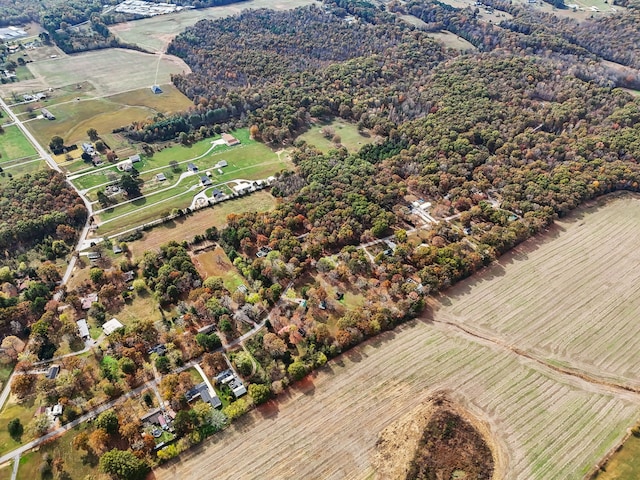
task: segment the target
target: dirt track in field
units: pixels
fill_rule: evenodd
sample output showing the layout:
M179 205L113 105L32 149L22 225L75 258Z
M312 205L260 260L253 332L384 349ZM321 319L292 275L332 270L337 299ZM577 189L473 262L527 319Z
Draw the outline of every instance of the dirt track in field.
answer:
M372 461L379 434L434 393L442 389L485 425L506 473L504 479L525 480L581 479L620 439L640 415L640 396L563 373L518 354L503 344L514 345L565 367L574 366L590 374L632 382L630 370L638 359L635 307L621 308L618 302L625 299L633 304L634 277L628 280L629 296L624 297L625 283L617 277L634 274L629 264L638 264L631 244L640 231L640 202L628 197L586 211L582 217L560 222L544 242L539 239L503 259L496 267L454 288L437 309L426 311L424 318L391 331L336 359L314 377L294 387L288 397L256 411L220 435L156 472L157 479L226 478L312 479L375 478ZM504 344L478 338L459 330L454 324L481 329ZM586 315L585 302L595 314Z

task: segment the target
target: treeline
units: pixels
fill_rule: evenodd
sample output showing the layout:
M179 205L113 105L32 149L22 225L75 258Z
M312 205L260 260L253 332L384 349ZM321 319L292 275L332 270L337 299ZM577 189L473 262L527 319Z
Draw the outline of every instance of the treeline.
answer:
M75 191L66 181L64 175L51 171L44 171L13 179L0 187L0 248L4 255L8 257L12 256L21 250L31 247L42 241L45 237L55 235L59 226L67 226L72 229L82 227L86 221L87 213L86 207Z

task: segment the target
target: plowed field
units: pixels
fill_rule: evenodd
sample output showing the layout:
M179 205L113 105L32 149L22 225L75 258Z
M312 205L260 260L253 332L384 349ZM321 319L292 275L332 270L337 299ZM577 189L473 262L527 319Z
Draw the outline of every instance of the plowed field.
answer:
M313 378L296 386L274 406L263 407L211 440L155 473L158 479L235 478L297 478L314 479L375 478L371 461L380 432L424 401L431 393L442 389L488 426L500 478L519 480L581 479L606 452L611 450L640 415L640 395L608 384L606 378L634 383L632 372L640 357L636 338L639 322L635 313L640 301L633 299L637 281L633 269L638 259L633 240L640 232L640 202L628 197L585 211L583 216L560 222L547 237L530 243L487 272L453 289L437 308L426 312L424 318L385 334L335 360ZM582 370L584 378L558 370L557 365Z

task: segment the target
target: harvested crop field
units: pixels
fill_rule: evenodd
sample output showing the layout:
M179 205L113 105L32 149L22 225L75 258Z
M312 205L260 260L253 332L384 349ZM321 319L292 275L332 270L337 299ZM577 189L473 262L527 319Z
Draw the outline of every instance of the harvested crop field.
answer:
M538 245L530 241L478 275L452 288L443 299L436 318L455 322L480 335L499 339L554 365L576 370L604 380L640 389L640 268L640 251L637 247L637 239L640 232L640 202L630 194L617 199L595 203L582 214L557 223L550 233L554 238Z
M177 73L187 73L191 70L181 59L168 55L162 56L147 54L131 50L117 49L105 49L95 51L85 52L54 59L31 63L29 67L37 78L41 78L44 86L56 88L77 83L78 79L89 82L95 87L97 95L112 95L141 88L149 88L155 84L160 85L170 83L170 74Z
M514 306L525 305L546 296L545 310L558 307L558 314L567 319L580 302L607 303L611 290L612 272L624 272L627 264L636 263L627 257L626 237L637 238L639 227L640 203L628 196L588 210L582 215L559 223L545 241L529 242L524 250L504 258L497 270L474 278L452 290L450 304L424 314L424 318L384 334L332 361L319 374L294 386L276 405L264 406L201 447L155 472L158 479L199 478L202 471L215 471L218 477L313 478L375 478L372 461L379 433L441 389L448 392L449 397L489 427L491 447L504 478L520 480L582 479L609 450L613 449L640 415L640 395L571 375L519 353L511 341L491 341L472 335L449 323L464 303L466 317L456 319L469 325L482 316L482 297L491 295L494 303L499 303L506 288L519 283L520 296L505 304L506 316ZM592 344L584 341L583 348L591 348L594 365L616 364L623 356L614 351L615 340L607 339L611 352L597 345L603 340L592 336ZM520 328L526 330L541 312L539 306L520 311ZM573 250L584 244L592 254L576 270ZM618 320L631 344L633 310ZM540 271L539 258L555 257L554 271ZM607 268L598 267L598 254L608 257ZM575 272L571 282L557 273L566 270ZM638 355L630 346L628 353L632 359ZM541 338L547 338L544 328L540 328ZM544 282L535 281L542 274ZM612 253L599 250L608 247Z

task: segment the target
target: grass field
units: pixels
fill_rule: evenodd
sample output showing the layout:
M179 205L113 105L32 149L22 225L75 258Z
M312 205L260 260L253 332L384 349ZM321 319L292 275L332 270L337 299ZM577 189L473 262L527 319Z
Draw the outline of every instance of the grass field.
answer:
M468 51L475 51L476 47L472 44L466 40L448 31L444 30L439 32L433 32L428 34L429 36L442 43L446 48L450 48L456 50L467 52Z
M250 211L265 211L273 209L277 201L266 191L260 191L247 196L224 202L211 208L204 209L170 223L164 224L144 233L144 237L140 240L129 243L129 248L136 259L140 259L145 251L158 249L161 245L173 240L177 241L190 240L197 234L202 234L208 228L214 226L219 228L225 225L227 216L232 213L242 213Z
M236 179L256 180L265 178L289 167L289 162L263 144L249 139L247 129L235 131L234 135L243 143L239 146L231 147L224 145L216 145L211 152L211 139L204 140L191 147L175 146L162 151L136 165L140 172L140 178L146 182L142 190L144 196L131 202L118 204L106 210L96 213L101 223L96 233L101 236L116 234L126 229L135 227L166 215L174 208L184 208L191 205L194 195L203 188L199 186L200 178L208 169L211 173L210 178L214 185ZM82 189L93 189L110 182L108 175L115 173L115 166L72 179L75 185ZM180 171L184 173L186 164L191 161L199 167L200 173L182 178L172 174L169 161L181 162ZM229 163L221 175L213 166L222 159ZM154 180L155 175L160 172L165 173L169 179L159 183ZM90 197L96 191L90 190Z
M314 3L313 0L279 0L275 2L271 0L251 0L236 4L195 10L188 10L177 14L161 15L146 19L118 24L110 27L111 32L125 42L138 45L151 51L157 52L164 51L173 37L182 32L188 27L203 19L214 19L221 18L236 14L246 9L270 8L276 10L285 10Z
M31 63L29 67L35 76L44 78L48 87L56 88L77 83L78 78L89 82L95 87L97 94L106 96L143 88L148 88L155 84L162 85L170 83L170 74L188 72L190 68L181 60L171 56L161 56L147 54L131 50L117 49L106 49L93 51L47 60Z
M325 153L332 149L336 149L336 144L329 138L324 137L320 130L326 127L330 127L335 130L335 134L340 137L340 143L352 152L357 152L362 146L373 142L375 138L367 134L361 134L358 130L356 125L339 120L336 120L329 123L318 124L312 127L306 132L298 137L297 140L304 140L309 144L315 146Z
M230 428L202 448L155 472L158 479L196 478L198 473L215 468L218 476L243 475L277 478L375 478L371 460L379 433L436 391L446 390L451 397L487 425L496 459L496 478L515 480L553 480L582 479L609 450L613 449L640 414L639 395L588 379L592 369L600 376L606 363L630 369L640 355L631 326L637 321L633 308L616 307L617 283L628 282L629 297L635 296L636 276L625 277L638 261L628 244L639 234L640 202L627 197L562 221L548 236L527 242L521 250L505 256L499 264L455 287L440 299L439 307L425 311L422 318L380 336L330 362L320 373L297 385L273 407L257 410L235 428ZM571 351L567 361L589 369L583 378L551 368L548 363L517 352L533 344L554 342L559 351ZM496 330L486 339L463 331L460 327L474 331L484 324L501 325L503 316L517 331ZM597 324L607 326L601 335L585 337L577 352L572 339ZM535 327L542 340L538 343L527 337ZM569 324L577 333L559 330L557 323ZM593 312L588 318L581 315L585 303ZM502 307L502 317L487 316ZM582 358L589 353L591 361Z
M142 88L106 97L99 98L86 96L69 99L54 99L46 103L47 108L57 117L53 122L45 119L32 120L26 124L33 133L43 145L47 145L52 136L57 135L65 139L66 144L77 143L88 141L86 131L90 128L94 128L102 135L109 135L113 130L130 124L135 121L143 121L159 113L168 114L185 109L192 105L191 101L171 85L163 85L163 93L159 95L153 94L149 88ZM118 150L105 139L108 143L118 154ZM27 119L23 114L22 119Z
M13 125L4 128L4 133L0 134L0 166L5 163L11 161L23 159L30 159L37 158L37 154L35 149L17 126Z
M5 406L0 413L0 455L19 447L22 444L11 438L7 430L7 423L14 418L19 418L25 430L21 439L24 444L31 439L27 431L27 426L32 419L37 407L34 405L33 400L27 400L18 404L14 396L10 396Z
M90 461L84 451L78 451L73 448L73 438L83 430L87 428L86 424L74 428L55 440L40 447L37 451L33 451L21 457L18 471L17 480L32 480L38 478L48 478L41 476L39 469L44 459L44 455L47 454L54 458L62 458L62 471L57 478L66 478L70 480L80 480L86 478L93 478L97 479L107 478L97 472L97 456L93 460L94 464Z
M226 288L231 292L235 291L237 287L244 283L243 278L233 265L222 248L216 245L216 248L193 256L194 264L203 278L212 277L221 277Z
M606 470L600 472L596 478L598 480L623 480L636 479L640 478L640 438L631 435L624 444L621 450L617 451L606 465Z

